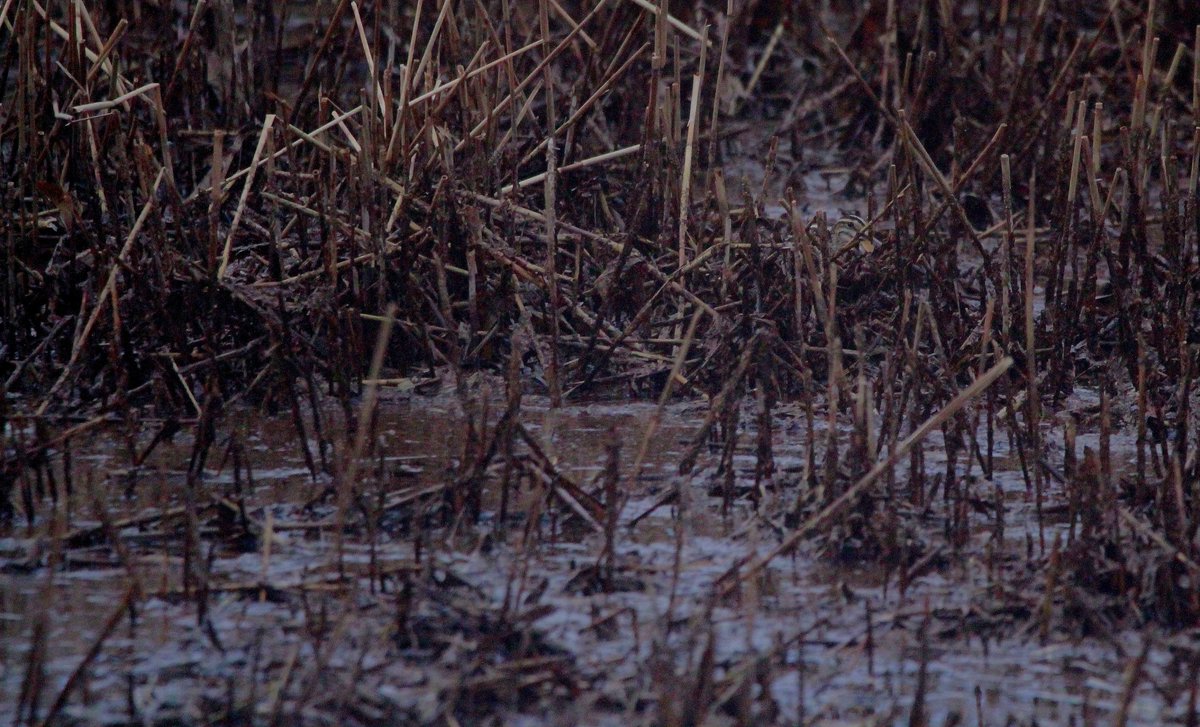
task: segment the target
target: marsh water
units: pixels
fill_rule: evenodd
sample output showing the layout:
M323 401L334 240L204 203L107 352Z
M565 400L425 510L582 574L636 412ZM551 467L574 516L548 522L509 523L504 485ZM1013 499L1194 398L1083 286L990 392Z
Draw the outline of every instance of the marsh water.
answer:
M145 516L184 502L191 437L180 433L131 470L118 427L72 443L73 480L107 482L109 516L120 523L128 560L121 565L105 543L54 552L49 527L85 530L98 524L78 501L60 523L15 527L0 542L6 566L0 581L0 716L10 722L30 663L43 663L47 694L55 694L92 648L114 610L120 618L85 671L67 715L90 724L275 719L300 703L308 716L337 714L338 704L355 704L358 720L436 723L465 678L548 686L554 710L537 700L508 704L503 722L517 724L626 724L647 691L668 702L685 703L698 660L710 659L717 688L742 693L729 710L797 724L908 723L919 692L931 724L1107 723L1119 713L1131 724L1159 724L1186 711L1188 675L1173 656L1172 638L1152 632L1070 634L1040 631L1029 613L1041 604L1019 588L1024 570L1033 579L1038 536L1031 497L1019 472L998 467L989 481L964 471L981 501L1001 496L1006 510L1003 534L982 511L970 540L954 548L936 544L944 519L935 508L922 516L925 564L902 588L884 568L855 566L816 539L774 563L760 586L720 600L712 594L730 566L772 548L785 528L780 516L804 490L806 452L800 412L781 406L774 425L775 474L757 501L723 498L711 461L684 478L677 467L707 406L701 401L667 403L638 479L624 478L612 588L593 588L603 537L551 506L532 520L497 528L495 486L489 489L480 523L436 523L420 515L433 496L393 509L386 502L445 483L460 468L466 416L445 386L436 393L384 391L379 404L375 461L387 476L368 478L367 495L382 503L377 530L347 530L340 559L327 475L311 475L287 417L234 416L224 436L240 451L236 477L231 457L209 463L202 476L207 486L240 504L258 536L250 542L220 536L214 516L201 522L208 589L204 611L181 581L180 526ZM557 411L536 396L527 398L521 417L561 474L591 490L606 462L606 444L618 439L628 465L658 406L652 402L605 401L571 404ZM537 664L502 664L482 646L499 615L528 625L541 644ZM754 488L754 436L744 431L734 459L738 482ZM125 591L136 576L144 595L132 613L120 613ZM1129 666L1148 648L1139 683L1129 692ZM537 512L519 486L509 511ZM1065 536L1065 518L1050 518L1045 538ZM420 592L401 586L405 574L426 573ZM1006 444L996 441L995 461L1006 462ZM927 463L936 470L937 442L931 442ZM499 416L502 400L480 397ZM572 685L590 696L570 701ZM1077 408L1095 406L1083 395Z

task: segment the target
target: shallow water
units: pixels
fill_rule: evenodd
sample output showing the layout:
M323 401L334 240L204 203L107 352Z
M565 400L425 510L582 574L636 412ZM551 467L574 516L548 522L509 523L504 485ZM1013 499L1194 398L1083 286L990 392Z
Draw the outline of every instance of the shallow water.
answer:
M602 536L576 524L559 508L496 533L496 492L488 491L480 527L384 517L381 532L348 531L339 567L331 499L319 497L329 477L310 475L287 420L236 415L227 431L242 432L244 469L236 479L215 453L204 478L208 490L245 498L245 514L261 529L271 520L269 556L261 537L242 553L203 522L204 550L211 563L206 619L198 619L198 598L183 591L179 529L154 523L122 530L145 593L134 621L122 616L71 700L66 713L90 722L210 719L231 709L262 720L300 704L315 715L344 709L313 690L331 680L347 689L346 701L371 705L385 719L433 720L465 674L489 674L503 668L468 622L478 613L530 614L535 632L587 683L585 699L571 701L573 719L621 724L646 696L671 702L692 687L700 655L711 637L713 678L728 692L745 673L751 698L743 708L757 720L908 723L922 662L922 624L927 621L925 709L934 725L956 716L985 723L1107 721L1120 709L1127 667L1151 631L1072 637L1052 628L1043 638L1028 611L1036 609L1040 570L1025 552L1038 537L1036 515L1019 472L998 470L990 483L975 469L972 491L987 500L998 485L1006 502L1004 545L991 543L991 516L975 513L971 539L957 550L945 544L938 506L921 518L927 547L941 548L943 556L900 591L895 573L844 564L815 539L772 564L765 579L733 600L712 598L716 581L738 560L767 552L779 541L780 515L795 499L805 458L801 427L781 408L775 430L776 482L759 507L738 499L728 513L710 492L715 454L705 453L691 477L679 478L676 465L706 408L702 402L668 404L638 481L622 480L627 498L616 537L617 593L591 592L587 574L601 552ZM124 592L129 579L108 548L98 546L65 552L66 567L0 575L0 719L13 721L37 620L45 622L46 706L87 651ZM452 395L390 394L381 399L377 429L386 478L364 475L363 491L385 497L437 485L454 476L462 448L462 414ZM619 435L626 471L656 406L648 403L607 402L572 405L556 411L530 396L521 417L563 473L586 486L603 467L609 430ZM109 487L111 514L117 519L179 504L185 486L190 437L181 435L152 454L132 489ZM1128 711L1129 724L1157 724L1181 714L1186 705L1166 635L1157 635ZM403 576L424 569L432 586L406 628L463 629L432 651L405 644L395 615ZM73 466L100 482L129 484L121 446L102 434L78 446ZM42 523L31 532L17 528L0 542L7 562L43 566L50 556ZM562 722L536 702L510 704L505 712L532 725ZM753 482L753 434L742 431L738 481ZM944 468L935 433L925 454L930 472ZM1066 524L1048 517L1045 537L1066 536ZM528 491L513 495L512 512L531 508ZM91 525L76 506L71 528ZM1003 437L997 437L996 462L1006 462ZM661 502L677 486L678 500Z

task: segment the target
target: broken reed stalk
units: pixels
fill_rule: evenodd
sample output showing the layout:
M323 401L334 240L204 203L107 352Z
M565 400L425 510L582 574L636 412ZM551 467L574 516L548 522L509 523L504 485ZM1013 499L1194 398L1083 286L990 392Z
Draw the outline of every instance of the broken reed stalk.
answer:
M69 675L40 723L41 727L56 724L69 699L79 686L87 670L99 655L105 643L115 630L123 617L132 606L138 589L136 581L131 580L127 585L123 595L112 612L105 621L82 658Z
M717 593L722 596L731 592L741 584L759 575L774 559L791 551L807 536L839 515L852 504L853 500L889 469L899 462L917 444L989 387L1013 365L1012 357L1005 357L960 393L940 410L923 423L882 460L877 462L866 474L834 500L790 533L769 553L756 559L744 568L739 565L729 570L718 580Z
M59 377L49 389L35 413L39 416L44 415L58 389L74 376L73 370L83 352L100 317L113 296L118 274L123 266L127 263L131 250L150 214L155 207L155 197L167 171L163 168L159 171L151 188L151 192L122 246L109 272L105 284L97 296L95 305L82 330L76 337L71 348L71 354Z
M1144 668L1152 647L1153 641L1151 635L1145 635L1142 646L1136 657L1129 661L1123 674L1122 687L1117 712L1113 720L1114 727L1126 727L1129 721L1130 711L1137 689L1143 677Z
M601 553L600 562L603 569L604 581L611 589L615 572L615 545L616 533L621 507L621 498L619 494L621 441L616 429L612 427L607 434L607 440L605 444L606 456L605 468L603 473L604 503L606 515L604 526L604 546Z
M235 237L242 219L260 161L263 160L263 152L270 134L275 118L275 114L268 114L264 120L250 165L248 178L244 186L234 214L233 220L227 233L219 265L216 274L218 280L225 277L226 271L229 265Z
M739 111L741 105L754 91L761 79L785 30L785 25L782 21L777 23L767 43L746 84L745 88L739 96L734 109L735 114Z
M556 187L557 183L555 142L552 137L546 147L547 174L544 192L546 236L545 283L549 300L550 349L546 372L551 405L556 408L562 405L562 388L559 369L560 327L561 292L558 284L556 259L558 254L556 215Z
M588 168L600 164L636 154L641 151L643 145L639 143L596 155L588 158L555 168L556 179L559 174ZM499 190L502 196L511 193L515 190L524 188L547 180L548 172L541 172L521 180L514 184L506 185Z
M718 24L721 35L720 49L718 54L716 78L713 87L717 91L713 93L712 105L710 114L707 152L704 161L713 167L714 176L722 174L717 157L717 142L719 134L719 127L721 100L720 90L724 87L725 66L728 47L730 23L730 18L733 14L733 0L727 0L725 12L719 17Z
M678 216L679 220L678 233L678 263L680 268L687 266L688 230L693 159L697 132L698 116L702 86L702 75L698 73L692 76L691 95L687 129L687 139L684 154L684 160Z
M636 483L640 479L642 468L652 440L661 422L663 411L673 392L677 380L681 380L681 373L696 333L697 326L704 311L698 307L693 313L677 353L667 380L660 395L658 403L648 422L641 438L632 469L632 481Z
M1172 558L1193 572L1196 577L1200 577L1200 565L1176 546L1172 544L1159 532L1147 524L1142 522L1126 508L1122 506L1116 509L1120 520L1124 522L1132 529L1152 541L1165 552L1170 554Z
M465 148L468 142L477 138L487 125L491 118L505 111L530 84L539 79L544 83L551 63L567 50L576 36L604 6L604 3L597 3L595 7L549 52L536 68L532 71L493 108L489 117L482 120L466 134L462 140L455 146L454 151L458 152ZM542 44L547 43L548 39L542 38ZM555 134L551 134L548 138L552 138Z
M1000 282L1001 340L1011 341L1011 329L1012 311L1010 305L1010 282L1015 251L1014 215L1013 208L1011 159L1007 153L1000 156L1002 175L1002 193L1004 221L1005 228L1001 244L1001 277Z
M1035 287L1034 265L1036 245L1036 169L1030 178L1025 243L1023 286L1024 308L1024 341L1026 389L1026 431L1032 454L1031 470L1034 482L1040 551L1044 554L1046 546L1043 513L1043 493L1042 454L1040 427L1040 405L1037 381L1037 360L1034 311Z
M823 485L823 493L826 499L835 497L839 471L839 448L838 415L843 394L849 394L844 377L841 341L837 331L837 286L838 266L831 261L828 265L828 299L826 303L827 315L825 322L825 356L827 371L826 424L825 475ZM824 233L825 217L818 213L818 229ZM822 233L822 240L828 239Z
M581 104L555 131L553 135L549 136L524 155L517 167L523 166L542 153L550 138L561 138L576 125L578 121L586 116L602 99L606 97L616 83L626 77L627 73L649 46L648 42L643 44L636 49L614 70L601 83L588 99ZM565 171L569 168L574 168L574 165L564 165L560 171ZM508 192L512 185L502 188L502 192ZM533 182L523 181L518 187ZM613 155L619 152L608 152Z
M353 494L357 488L357 479L360 461L365 450L368 437L373 434L375 414L378 398L378 382L394 323L397 307L395 303L389 303L385 311L372 355L366 387L355 424L353 442L346 453L345 460L339 468L340 474L335 483L338 507L335 528L335 555L339 572L344 575L344 543L346 519Z

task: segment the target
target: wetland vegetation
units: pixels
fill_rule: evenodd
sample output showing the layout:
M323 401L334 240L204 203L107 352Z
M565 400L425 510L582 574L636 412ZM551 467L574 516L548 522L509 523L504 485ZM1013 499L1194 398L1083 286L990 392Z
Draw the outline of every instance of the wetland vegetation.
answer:
M0 721L22 724L807 725L1200 724L1200 444L1194 377L1200 366L1200 6L1188 0L870 0L284 0L0 0Z

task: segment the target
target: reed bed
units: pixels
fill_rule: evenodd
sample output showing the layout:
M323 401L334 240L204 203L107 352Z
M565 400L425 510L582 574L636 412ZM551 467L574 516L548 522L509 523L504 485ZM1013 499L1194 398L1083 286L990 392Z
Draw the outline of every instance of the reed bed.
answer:
M931 712L929 664L960 637L1046 643L1137 636L1145 646L1127 657L1112 720L1133 723L1135 695L1152 676L1165 712L1195 722L1197 648L1181 637L1200 624L1200 456L1192 382L1199 363L1200 9L1185 0L978 3L809 0L296 1L292 2L9 0L0 4L0 433L0 535L39 546L4 567L53 582L74 549L100 548L126 585L94 640L59 681L47 678L47 613L30 618L13 723L65 723L112 635L148 601L174 598L218 644L209 607L220 592L302 603L315 661L279 658L261 691L185 713L186 720L454 723L540 714L586 694L586 720L630 715L653 725L782 723L835 716L805 703L807 636L725 657L711 615L727 608L753 623L798 559L881 575L880 605L903 599L885 619L866 606L859 647L875 669L876 634L904 632L918 670L901 697L876 703L871 720L929 724ZM569 590L603 598L648 588L621 553L643 524L663 515L673 529L675 564L653 577L667 596L637 684L620 697L535 624L563 605L540 603L538 553L568 539L594 546L592 566L573 562ZM330 700L314 685L341 668L336 650L376 622L325 613L364 594L386 599L394 663L434 664L445 682L421 707L361 689ZM453 392L457 453L445 476L414 485L395 473L379 423L396 392L416 397ZM530 396L553 412L611 400L654 400L637 432L609 431L591 482L563 468L546 425L534 426ZM310 486L282 523L247 481L245 413L286 422ZM507 553L504 599L484 606L447 582L439 561L484 542ZM685 564L693 512L718 512L731 541L750 543L692 594ZM988 584L950 637L937 603L912 604L924 578L982 568ZM287 586L268 574L275 527L319 531L328 565ZM666 486L650 477L666 419L680 400L701 402ZM168 460L184 481L143 514L115 514L149 464ZM263 578L249 585L220 580L217 547L262 552ZM131 482L123 492L72 457L100 440ZM638 614L607 600L587 631L638 630ZM178 558L174 584L151 585L138 565L149 551ZM798 713L784 715L769 697L780 673L799 679ZM462 664L422 660L460 647L447 633L471 644ZM379 567L375 550L406 547L403 566ZM237 492L214 484L214 474L233 471ZM1170 642L1171 667L1149 657ZM162 531L152 546L131 532Z

